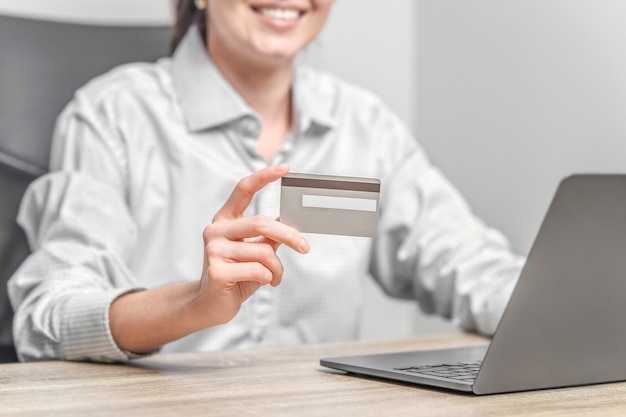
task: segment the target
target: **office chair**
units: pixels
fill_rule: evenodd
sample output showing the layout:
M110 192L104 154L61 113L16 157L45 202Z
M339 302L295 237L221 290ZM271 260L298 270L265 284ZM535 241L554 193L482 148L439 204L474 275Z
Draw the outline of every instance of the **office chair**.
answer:
M0 362L17 361L12 339L12 312L8 298L6 284L9 278L28 254L29 250L24 234L15 221L21 197L30 182L47 171L51 137L56 117L71 98L75 90L92 78L122 63L141 61L153 61L168 54L170 26L132 26L91 25L49 21L0 15Z

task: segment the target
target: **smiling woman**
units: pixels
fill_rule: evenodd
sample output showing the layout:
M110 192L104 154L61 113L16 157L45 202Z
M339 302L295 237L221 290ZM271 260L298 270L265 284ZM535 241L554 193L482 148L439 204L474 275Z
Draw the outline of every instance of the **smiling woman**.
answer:
M155 62L121 66L83 86L60 116L53 141L51 172L31 185L21 205L20 221L34 250L8 284L15 317L16 346L22 360L49 358L105 360L125 360L157 350L198 351L349 340L358 336L364 281L372 276L389 295L418 301L423 309L452 319L464 329L492 333L518 275L521 260L509 251L506 240L475 217L456 190L429 161L421 147L401 121L375 96L338 78L297 63L295 57L321 32L334 1L330 0L180 0L172 55ZM306 241L300 231L279 220L280 179L290 172L381 179L377 238L308 234ZM317 206L337 204L338 200L306 201Z

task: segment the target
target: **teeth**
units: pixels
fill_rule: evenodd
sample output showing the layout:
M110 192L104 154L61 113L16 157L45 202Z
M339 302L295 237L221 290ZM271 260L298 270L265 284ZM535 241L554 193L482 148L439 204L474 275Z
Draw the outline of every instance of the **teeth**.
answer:
M291 9L266 8L262 9L260 9L260 13L264 16L268 17L272 19L288 21L295 20L301 15L298 11Z

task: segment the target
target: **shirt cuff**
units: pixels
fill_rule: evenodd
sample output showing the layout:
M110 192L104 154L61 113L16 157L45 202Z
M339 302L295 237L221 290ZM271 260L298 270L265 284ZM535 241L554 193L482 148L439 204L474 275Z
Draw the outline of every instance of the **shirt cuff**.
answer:
M68 360L89 360L103 362L127 361L133 359L148 356L159 350L141 354L137 354L121 350L114 341L109 327L109 309L112 302L121 295L139 290L139 288L129 288L110 291L75 294L69 297L64 307L61 343L61 356Z

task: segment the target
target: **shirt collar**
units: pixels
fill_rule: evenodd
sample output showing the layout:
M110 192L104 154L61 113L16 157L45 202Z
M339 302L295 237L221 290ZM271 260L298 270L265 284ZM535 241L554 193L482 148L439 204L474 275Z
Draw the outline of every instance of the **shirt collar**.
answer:
M180 98L182 107L190 129L196 131L207 129L231 122L244 116L254 114L247 104L226 80L214 64L207 52L199 32L196 26L192 26L183 39L173 55L172 67L174 83Z
M325 77L321 77L315 71L303 66L299 66L295 68L294 76L293 91L292 93L300 132L304 132L313 125L317 126L325 130L330 130L335 126L337 117L334 110L336 106L336 95Z
M173 55L172 62L173 78L189 128L193 131L208 129L248 116L256 117L255 113L223 76L208 54L197 27L192 25ZM314 124L325 129L331 129L335 123L333 99L318 81L310 69L298 66L295 70L292 94L298 122L297 129L302 133Z

